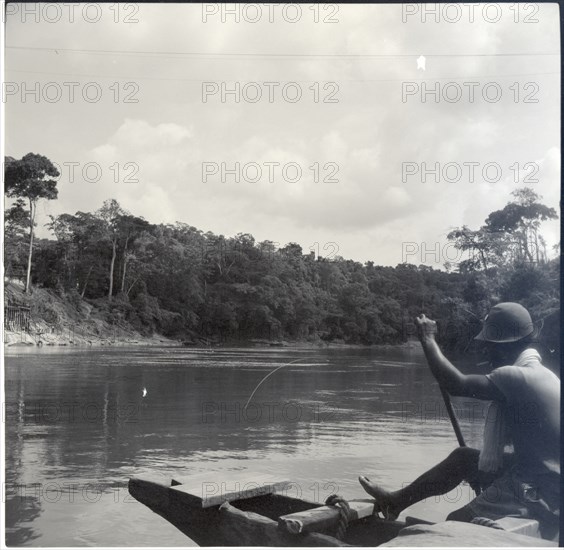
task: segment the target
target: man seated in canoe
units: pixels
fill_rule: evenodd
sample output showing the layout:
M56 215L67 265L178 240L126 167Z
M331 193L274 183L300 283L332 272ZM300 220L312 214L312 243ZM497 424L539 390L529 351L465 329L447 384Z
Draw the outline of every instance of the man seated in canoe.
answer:
M419 337L432 373L443 388L452 395L469 397L491 401L485 424L483 450L459 446L447 458L407 486L397 491L386 491L362 475L359 480L365 490L375 499L379 511L388 519L395 519L401 511L414 503L429 497L446 494L463 481L482 488L483 492L465 506L449 514L447 520L471 522L476 516L495 520L505 516L538 519L542 538L556 539L558 535L560 499L560 379L542 364L540 355L533 346L538 335L527 309L516 303L500 303L492 308L477 339L485 344L493 370L487 375L464 375L443 355L435 339L437 324L422 314L416 320ZM504 452L505 445L513 444L513 452Z

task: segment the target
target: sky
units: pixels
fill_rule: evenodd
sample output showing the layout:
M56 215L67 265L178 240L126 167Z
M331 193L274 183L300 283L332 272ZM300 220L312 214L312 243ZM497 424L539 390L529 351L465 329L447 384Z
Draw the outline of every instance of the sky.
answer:
M5 154L19 159L29 152L45 155L61 167L58 199L39 204L38 233L46 238L49 215L97 210L107 198L115 198L125 209L154 223L181 222L226 236L250 232L258 241L295 242L320 254L394 266L405 261L439 267L454 256L445 236L452 228L465 225L478 229L489 213L506 205L515 189L528 185L543 197L543 203L560 210L560 72L558 12L557 4L488 4L494 8L437 5L437 13L427 13L433 5L292 5L242 4L230 5L210 4L122 4L94 4L56 7L52 4L10 5L5 28ZM550 247L559 241L559 221L544 223L542 231Z

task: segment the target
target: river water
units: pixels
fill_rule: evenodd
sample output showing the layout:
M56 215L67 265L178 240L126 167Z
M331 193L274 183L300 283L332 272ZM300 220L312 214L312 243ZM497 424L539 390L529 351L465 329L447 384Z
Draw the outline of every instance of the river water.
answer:
M156 473L185 478L193 474L240 471L267 473L281 480L291 479L303 497L321 501L335 491L347 498L365 497L356 477L361 473L393 490L411 481L425 469L442 460L457 444L437 388L419 348L397 350L353 349L324 350L273 348L193 349L189 348L85 348L8 349L5 363L6 425L6 544L16 546L183 546L194 544L175 528L127 495L127 483L129 476ZM450 494L413 505L406 513L438 522L450 511L467 503L472 495L468 486L461 486ZM480 445L485 408L481 403L458 399L453 400L469 445ZM244 405L259 382L272 370L298 358L298 362L278 370L259 387L247 409Z

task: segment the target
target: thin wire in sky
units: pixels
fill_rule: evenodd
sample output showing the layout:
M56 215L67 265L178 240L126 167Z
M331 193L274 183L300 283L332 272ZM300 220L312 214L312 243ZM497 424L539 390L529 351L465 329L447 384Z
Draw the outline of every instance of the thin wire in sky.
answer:
M355 54L351 53L343 54L288 53L250 52L191 52L169 51L151 51L92 49L84 49L49 47L15 46L5 46L6 49L56 52L85 54L108 55L153 56L176 56L234 58L256 58L260 57L273 58L368 58L373 59L416 58L423 54L427 57L506 57L513 56L517 57L530 56L559 56L561 52L531 52L509 53L433 53L419 52L415 54L369 54L363 53Z

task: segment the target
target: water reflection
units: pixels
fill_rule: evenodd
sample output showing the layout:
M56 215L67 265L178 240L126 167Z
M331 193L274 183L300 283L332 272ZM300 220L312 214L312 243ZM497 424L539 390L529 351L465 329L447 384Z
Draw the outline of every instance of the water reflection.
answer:
M7 545L63 546L68 545L149 546L190 544L184 536L128 496L125 487L130 475L156 471L180 478L192 473L244 469L268 472L297 482L304 497L322 499L336 489L347 498L361 495L356 476L363 472L392 489L415 478L422 470L443 458L456 444L440 395L418 350L393 351L357 350L213 350L133 348L129 349L20 351L6 358L6 499ZM483 407L472 411L472 402L457 400L455 406L461 414L463 429L469 444L480 442ZM444 502L418 504L418 513L439 521L449 510L462 505ZM248 408L244 407L254 388L269 371L298 357L304 360L277 372L260 387Z

